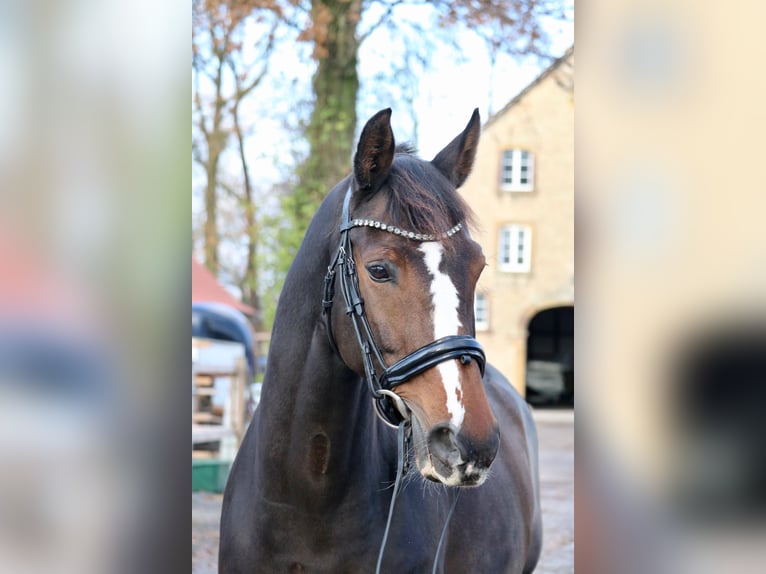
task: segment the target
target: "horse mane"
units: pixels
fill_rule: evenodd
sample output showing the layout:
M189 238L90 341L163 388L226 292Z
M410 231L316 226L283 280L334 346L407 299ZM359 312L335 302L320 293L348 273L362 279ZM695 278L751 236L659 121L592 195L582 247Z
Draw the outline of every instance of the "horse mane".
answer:
M395 153L400 154L415 155L417 153L417 149L415 145L411 142L404 142L396 144Z
M415 147L408 143L397 145L394 161L387 181L375 195L385 192L387 199L387 223L418 233L429 234L440 234L462 222L473 227L474 213L447 178L432 164L417 157Z

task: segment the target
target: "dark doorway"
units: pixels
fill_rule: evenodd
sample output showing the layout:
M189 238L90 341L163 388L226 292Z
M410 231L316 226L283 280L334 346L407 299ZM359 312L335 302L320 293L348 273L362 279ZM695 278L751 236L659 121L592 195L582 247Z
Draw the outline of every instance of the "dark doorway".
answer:
M570 407L574 406L574 309L571 305L543 310L533 316L529 323L528 329L526 371L526 399L535 406Z
M766 416L766 326L759 321L739 318L737 322L719 325L715 331L702 330L682 344L675 367L676 384L668 384L669 399L676 428L674 434L676 448L673 459L677 461L673 500L680 506L682 516L699 525L719 527L729 524L762 524L766 516Z

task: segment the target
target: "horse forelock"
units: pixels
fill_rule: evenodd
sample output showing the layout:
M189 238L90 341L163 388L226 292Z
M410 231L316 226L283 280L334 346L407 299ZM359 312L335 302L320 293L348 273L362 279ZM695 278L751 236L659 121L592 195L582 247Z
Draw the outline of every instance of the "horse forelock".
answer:
M431 163L418 158L414 155L414 148L406 145L397 147L397 152L389 175L385 183L378 192L365 199L369 200L380 195L385 195L386 223L420 233L437 235L459 223L473 225L474 216L470 208L447 178Z

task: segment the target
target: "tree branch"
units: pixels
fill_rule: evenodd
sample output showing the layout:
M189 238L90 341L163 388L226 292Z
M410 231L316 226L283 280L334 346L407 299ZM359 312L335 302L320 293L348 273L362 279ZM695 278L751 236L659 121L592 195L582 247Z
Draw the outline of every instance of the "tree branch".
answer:
M373 24L364 32L359 34L359 42L360 44L366 40L372 33L386 23L391 17L395 8L405 3L405 0L395 0L388 5L386 10L377 21ZM423 4L420 2L416 2L416 4Z

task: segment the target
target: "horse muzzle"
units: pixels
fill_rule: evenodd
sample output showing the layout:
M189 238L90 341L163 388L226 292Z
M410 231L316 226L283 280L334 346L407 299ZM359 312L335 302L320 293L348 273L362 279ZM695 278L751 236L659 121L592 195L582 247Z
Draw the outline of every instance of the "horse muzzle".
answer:
M413 416L413 425L416 460L422 476L430 480L450 486L479 486L487 479L490 467L496 457L499 447L499 429L495 423L491 432L483 440L478 440L464 432L457 432L453 426L447 423L436 424L426 434Z

